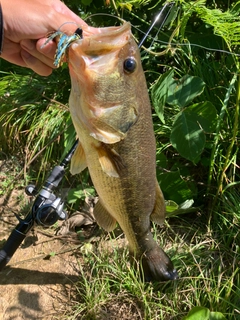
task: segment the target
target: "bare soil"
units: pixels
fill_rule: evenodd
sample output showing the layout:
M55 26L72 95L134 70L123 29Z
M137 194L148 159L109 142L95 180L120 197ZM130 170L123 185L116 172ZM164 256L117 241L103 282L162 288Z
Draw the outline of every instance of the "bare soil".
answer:
M78 254L81 243L72 237L68 238L60 236L55 236L55 230L47 229L36 227L26 238L24 242L16 252L8 264L0 274L0 319L7 320L34 319L61 319L69 310L74 293L74 283L78 281L79 259ZM13 191L8 199L0 197L0 248L18 222L13 212L19 212L19 197L23 201L24 191Z
M79 295L77 285L81 276L80 265L84 265L83 251L85 244L90 242L99 247L112 253L113 247L124 248L127 244L125 238L120 238L110 241L100 240L100 232L95 222L91 220L91 209L88 208L74 219L70 219L65 222L59 222L59 228L54 227L45 229L36 225L29 233L8 264L0 273L0 320L33 320L42 319L47 320L60 319L71 319L71 314ZM21 214L25 216L31 206L29 197L25 194L24 187L19 187L9 192L4 191L6 187L5 182L18 174L12 162L0 160L0 250L18 223L15 214ZM100 320L114 320L123 319L128 320L132 319L139 320L143 318L138 303L129 302L129 298L120 294L112 297L111 301L100 307L98 316L93 318ZM81 229L81 238L74 231L76 224L85 226ZM81 320L81 317L73 319ZM20 186L19 180L16 185Z

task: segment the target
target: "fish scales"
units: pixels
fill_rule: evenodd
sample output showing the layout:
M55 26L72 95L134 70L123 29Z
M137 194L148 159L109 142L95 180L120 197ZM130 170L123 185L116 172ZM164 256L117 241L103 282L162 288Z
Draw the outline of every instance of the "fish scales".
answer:
M142 262L145 280L163 280L176 279L177 273L165 252L156 244L150 231L150 219L159 224L163 223L165 216L165 206L163 196L156 179L156 146L152 120L151 109L145 77L143 72L138 48L131 34L130 23L124 23L121 27L115 27L94 29L89 27L83 31L83 39L73 42L69 48L69 65L72 87L69 101L71 115L80 143L72 159L71 170L73 174L77 173L88 167L94 185L99 196L99 200L94 209L94 214L99 225L108 231L114 230L117 221L128 239L131 254Z

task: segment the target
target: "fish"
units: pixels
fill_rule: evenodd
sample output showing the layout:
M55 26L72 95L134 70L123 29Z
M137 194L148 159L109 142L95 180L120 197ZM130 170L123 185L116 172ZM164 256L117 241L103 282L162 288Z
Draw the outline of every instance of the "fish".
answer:
M177 279L178 275L171 260L161 247L156 243L151 232L151 220L159 225L163 224L165 217L165 201L161 190L156 178L156 144L152 120L151 108L146 81L141 62L139 50L131 32L131 25L128 21L119 26L98 28L83 26L83 37L72 42L68 49L68 62L71 81L71 90L69 100L69 106L72 120L79 140L79 144L72 158L70 170L72 174L81 173L87 166L99 199L94 208L93 214L99 226L109 232L115 229L118 222L128 241L129 251L133 261L141 262L144 281L161 281Z

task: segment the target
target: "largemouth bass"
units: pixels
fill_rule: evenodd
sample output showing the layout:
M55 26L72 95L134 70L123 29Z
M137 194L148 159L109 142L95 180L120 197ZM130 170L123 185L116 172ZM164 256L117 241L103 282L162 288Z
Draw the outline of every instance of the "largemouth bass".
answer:
M74 42L69 46L68 57L72 88L69 101L71 115L79 140L79 145L72 159L71 166L72 175L80 172L88 166L92 181L99 196L99 200L94 209L94 215L98 224L107 231L112 231L118 223L128 239L130 252L137 259L141 260L145 281L177 279L177 273L170 259L154 240L150 228L150 219L160 225L164 222L165 214L165 206L164 199L156 178L156 151L150 104L146 82L141 63L138 47L131 34L131 27L129 23L125 23L121 26L94 29L89 27L83 27L83 38Z

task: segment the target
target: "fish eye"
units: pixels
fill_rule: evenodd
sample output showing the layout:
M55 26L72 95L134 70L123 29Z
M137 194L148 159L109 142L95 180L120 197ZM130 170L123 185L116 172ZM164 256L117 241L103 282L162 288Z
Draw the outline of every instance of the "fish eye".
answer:
M124 66L124 71L128 73L131 73L135 71L137 64L135 59L133 58L128 58L124 61L123 68Z

